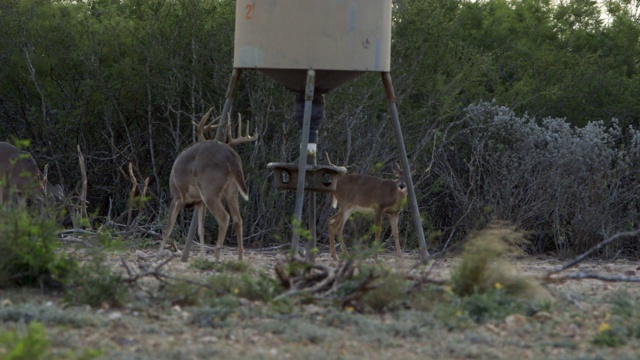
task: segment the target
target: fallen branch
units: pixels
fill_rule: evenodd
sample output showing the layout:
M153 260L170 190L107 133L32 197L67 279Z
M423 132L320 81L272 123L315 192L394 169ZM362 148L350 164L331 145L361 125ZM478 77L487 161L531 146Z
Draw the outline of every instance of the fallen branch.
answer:
M613 242L623 238L633 237L640 236L640 229L626 232L617 233L593 247L577 257L565 264L557 268L550 271L546 274L546 278L550 278L551 275L555 274L570 268L578 264L586 259L590 255Z
M301 260L289 260L289 262L279 261L275 266L275 272L283 287L290 289L273 299L276 300L291 296L303 294L310 295L319 298L325 298L336 289L340 283L352 278L354 268L352 259L342 263L336 268L332 268L319 264L308 262ZM295 269L301 269L302 271L295 271Z
M133 272L129 267L123 257L121 257L121 261L129 277L123 279L123 281L129 284L134 284L140 279L146 277L151 276L157 279L158 281L163 282L162 279L166 277L166 275L160 272L160 269L167 264L173 259L178 256L170 256L165 259L159 263L150 270L143 269L143 271L138 273Z
M640 277L622 276L610 276L602 275L594 273L590 273L578 272L579 273L574 273L557 278L557 280L570 279L595 279L610 282L631 282L640 283Z

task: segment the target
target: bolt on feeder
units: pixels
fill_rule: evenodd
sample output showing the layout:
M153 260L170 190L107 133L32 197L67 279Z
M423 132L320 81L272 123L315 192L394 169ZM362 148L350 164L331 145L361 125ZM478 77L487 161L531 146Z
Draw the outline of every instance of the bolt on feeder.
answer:
M367 72L380 72L399 149L402 167L406 174L410 174L409 166L399 121L390 74L391 26L392 0L237 0L236 7L234 60L232 74L221 119L221 125L226 123L242 71L248 69L259 71L293 92L295 97L294 115L301 129L300 156L296 163L270 163L267 167L274 170L276 187L296 191L295 221L300 225L305 191L310 191L309 204L311 241L308 249L315 247L315 191L334 191L337 177L347 170L342 167L316 165L318 130L324 118L324 94L337 87ZM412 181L410 175L407 180L410 202L423 260L428 255L420 220ZM293 252L297 253L300 232L294 228L292 243ZM215 139L221 140L223 134L220 126Z

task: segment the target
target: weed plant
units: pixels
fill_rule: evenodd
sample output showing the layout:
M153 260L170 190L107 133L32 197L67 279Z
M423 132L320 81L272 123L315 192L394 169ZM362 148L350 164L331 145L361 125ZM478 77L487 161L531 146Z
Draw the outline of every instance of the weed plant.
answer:
M76 267L76 262L72 259L61 256L56 253L59 243L57 236L57 226L52 216L47 216L45 211L43 216L36 216L31 214L28 209L12 208L6 205L0 205L0 288L16 286L36 286L54 288L60 287L61 283Z
M640 311L638 307L637 299L626 291L619 291L611 295L611 313L607 314L605 319L598 327L597 332L592 341L596 345L600 346L615 347L623 346L630 340L634 338L640 338Z
M73 305L86 304L95 307L121 307L126 304L129 296L129 289L120 274L114 272L106 262L103 253L96 252L91 255L89 260L85 262L82 266L77 267L74 272L69 275L65 282L65 301Z
M461 297L479 294L498 289L510 296L528 298L545 295L544 291L537 282L531 278L517 274L516 269L507 261L517 255L522 255L521 247L526 245L526 233L517 230L513 227L499 222L493 222L487 228L470 235L464 248L460 263L451 276L452 291Z
M71 351L59 356L51 351L51 342L47 340L44 326L40 323L35 321L29 324L24 334L11 330L0 331L0 358L7 360L15 360L66 359L87 360L97 358L103 355L101 351L94 349L83 349L79 355Z

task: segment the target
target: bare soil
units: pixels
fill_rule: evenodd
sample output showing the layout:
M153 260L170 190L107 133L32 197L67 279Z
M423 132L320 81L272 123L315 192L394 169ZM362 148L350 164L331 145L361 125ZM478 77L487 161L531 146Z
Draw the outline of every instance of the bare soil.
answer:
M549 310L528 316L518 315L508 316L504 319L466 327L457 327L437 319L432 313L404 310L381 314L363 314L314 304L302 305L290 314L277 315L264 304L244 302L241 311L218 323L211 321L212 326L199 326L190 321L193 309L176 305L160 306L153 303L117 309L81 307L66 308L60 297L40 295L36 290L0 291L2 312L30 304L44 312L49 308L65 309L67 315L87 319L81 326L45 321L45 328L55 356L68 359L70 352L81 355L84 349L99 349L103 351L102 359L353 359L608 359L636 359L640 353L640 339L632 338L619 347L595 346L592 341L601 325L609 321L611 314L611 298L617 294L628 294L639 305L640 286L632 283L613 283L594 280L571 280L558 283L543 284L555 300ZM631 260L612 261L586 261L573 270L597 272L606 275L635 275L639 265ZM562 263L556 259L531 257L518 260L516 266L527 275L540 276ZM112 267L122 269L122 259L135 266L151 261L154 251L135 250L111 255ZM247 262L256 268L272 274L277 254L247 249L245 253ZM403 261L388 253L377 259L396 271L409 271L417 264L417 254L407 253ZM163 268L164 272L180 277L206 277L208 273L196 270L176 258ZM435 279L447 279L457 259L441 259L435 261L429 276ZM24 331L25 323L4 320L2 328ZM224 248L221 261L232 261L236 259L235 249ZM324 252L317 257L317 262L330 266L338 265Z

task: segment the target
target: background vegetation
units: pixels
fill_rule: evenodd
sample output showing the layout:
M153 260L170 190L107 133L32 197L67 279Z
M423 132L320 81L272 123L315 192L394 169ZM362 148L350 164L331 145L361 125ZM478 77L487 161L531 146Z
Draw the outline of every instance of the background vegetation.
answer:
M431 249L443 249L494 218L507 220L535 234L531 252L576 252L615 232L638 228L640 80L638 69L640 28L636 0L605 1L495 0L470 2L461 0L402 0L394 3L392 71L407 148L416 168L414 179ZM168 177L174 160L181 150L196 140L193 125L212 106L220 113L231 72L233 54L234 0L87 1L82 3L40 0L0 0L0 139L31 139L30 150L41 166L50 163L49 179L62 184L72 199L79 194L80 175L76 147L80 145L87 165L89 210L95 225L132 225L149 232L162 232L169 200ZM274 191L266 164L271 161L289 161L296 158L300 133L293 119L293 95L259 73L244 73L234 109L259 130L260 141L237 148L243 159L251 197L242 207L248 246L259 246L278 240L285 242L293 207L293 194ZM327 94L327 116L320 134L320 153L328 151L334 163L347 165L350 171L388 176L388 165L397 155L379 77L370 73ZM130 203L129 163L138 182L138 194L142 193L143 179L150 179L143 209ZM320 197L318 227L322 243L330 210L327 199ZM604 255L638 252L637 245L621 243ZM403 216L408 246L417 246L409 216ZM133 221L125 217L130 206L136 209Z

